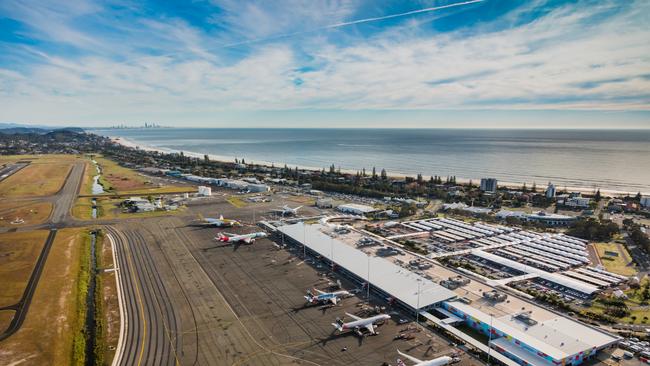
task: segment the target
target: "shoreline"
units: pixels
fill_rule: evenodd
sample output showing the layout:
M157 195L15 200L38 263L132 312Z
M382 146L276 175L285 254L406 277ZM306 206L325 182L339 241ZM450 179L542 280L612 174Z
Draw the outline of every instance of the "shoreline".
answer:
M596 189L600 189L601 195L615 197L634 196L638 192L633 192L616 190L599 187L597 188L587 187L561 186L557 185L555 189L565 189L569 192L579 192L583 194L594 194ZM109 137L111 141L126 147L148 151L163 153L180 153L181 151L163 148L157 148L145 145L123 137ZM275 162L260 160L249 160L244 157L248 164L281 167L285 165L291 168L319 171L324 167L313 167L286 163L284 162ZM202 158L207 155L210 160L225 162L234 162L234 160L239 158L235 157L186 151L182 151L184 155L198 158ZM513 189L520 189L525 183L529 190L534 182L516 182L498 181L498 186ZM472 178L456 177L456 183L463 185L467 185L471 180L473 184L478 186L481 178ZM409 177L416 178L418 174L401 173L387 170L387 175L391 178L402 178ZM356 174L357 170L345 169L341 169L341 173ZM537 186L537 192L543 192L547 187L545 186ZM642 195L647 195L649 192L641 192ZM422 178L428 179L429 175Z

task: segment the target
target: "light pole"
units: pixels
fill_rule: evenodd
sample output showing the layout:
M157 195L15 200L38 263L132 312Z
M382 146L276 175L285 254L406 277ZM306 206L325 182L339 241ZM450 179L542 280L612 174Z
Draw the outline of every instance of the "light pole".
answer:
M302 223L303 227L303 260L306 260L306 227L304 222Z
M487 363L489 366L490 362L491 347L492 329L492 323L493 315L491 312L490 317L490 326L488 331L489 333L488 349L487 358Z
M330 235L330 243L331 249L330 258L331 272L335 271L334 270L333 253L333 239Z
M417 282L418 287L417 292L417 301L416 318L416 322L417 326L419 326L419 322L420 304L421 281L418 277Z
M367 296L368 304L370 301L370 294L369 296L370 288L370 256L368 253L367 258Z

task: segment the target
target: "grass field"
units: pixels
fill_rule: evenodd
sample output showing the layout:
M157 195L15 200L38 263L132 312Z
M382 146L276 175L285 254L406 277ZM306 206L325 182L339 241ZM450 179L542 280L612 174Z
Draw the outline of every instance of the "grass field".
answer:
M100 180L106 191L112 191L117 192L129 190L148 188L150 187L146 179L135 171L121 166L111 160L101 157L95 157L95 159L99 165L102 171L102 174Z
M33 225L45 222L49 216L52 210L52 203L48 202L39 202L35 201L21 202L13 202L5 200L0 203L0 227L17 227L25 225ZM10 224L17 218L24 220L24 224Z
M71 163L67 162L59 163L47 163L35 162L15 173L0 183L0 197L12 198L19 197L42 196L47 196L55 194L62 186L71 168Z
M49 231L45 230L38 231L7 233L0 234L0 282L2 290L0 292L0 307L10 305L17 303L23 293L34 266L47 237Z
M235 196L231 196L227 198L227 201L235 207L240 208L246 207L249 203L244 200L243 197Z
M21 329L11 337L0 343L0 364L5 365L73 365L73 338L81 332L78 319L85 310L85 304L78 301L80 266L82 255L87 248L88 235L84 229L61 229L57 235L32 301L29 312Z
M13 310L0 310L0 331L3 331L8 328L12 320L15 313Z
M631 257L624 247L615 243L595 243L594 245L598 253L598 255L606 269L611 272L627 276L632 276L637 272L633 263L628 261ZM618 256L610 256L605 254L606 251L611 252L618 253Z

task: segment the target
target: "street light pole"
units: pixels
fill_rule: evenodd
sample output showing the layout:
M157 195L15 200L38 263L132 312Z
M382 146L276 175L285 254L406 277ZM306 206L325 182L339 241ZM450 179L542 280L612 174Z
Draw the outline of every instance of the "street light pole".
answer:
M416 318L416 322L417 326L419 326L419 322L420 304L420 294L421 290L420 289L421 283L420 279L417 279L418 288L417 291L417 303Z
M370 291L370 256L368 253L367 258L367 297L369 303L370 297L369 293Z
M331 272L335 271L334 270L333 253L333 239L330 235L330 243L331 249L330 258Z
M306 227L304 222L302 223L303 227L303 260L306 260Z
M490 314L490 327L488 331L489 331L488 351L487 356L487 363L489 366L490 362L491 346L492 330L492 324L493 314Z

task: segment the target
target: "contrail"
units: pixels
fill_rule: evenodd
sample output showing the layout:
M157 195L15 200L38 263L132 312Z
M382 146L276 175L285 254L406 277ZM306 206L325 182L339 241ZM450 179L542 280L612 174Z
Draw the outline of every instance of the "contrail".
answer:
M423 13L445 9L460 6L467 5L484 1L485 0L472 0L463 2L445 5L444 6L432 7L401 13L378 17L369 18L329 25L319 28L320 29L328 29L337 28L345 26L376 21L384 20L416 14Z
M328 25L308 30L282 34L263 38L255 39L229 44L222 46L228 48L248 44L262 42L277 39L290 37L323 30L333 29L353 25L378 21L407 16L417 14L430 12L482 2L483 0L470 0L441 6L425 8L406 12L382 16L355 20Z

